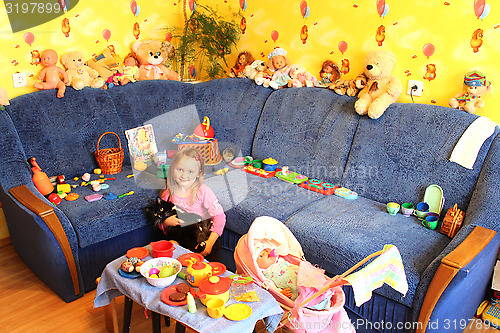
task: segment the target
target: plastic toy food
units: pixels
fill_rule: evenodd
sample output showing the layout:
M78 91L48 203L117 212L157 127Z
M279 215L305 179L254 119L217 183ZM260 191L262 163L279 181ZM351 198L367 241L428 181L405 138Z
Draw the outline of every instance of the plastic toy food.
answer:
M131 262L127 260L128 261L123 262L120 267L122 271L127 272L125 273L130 273L134 271L134 266Z

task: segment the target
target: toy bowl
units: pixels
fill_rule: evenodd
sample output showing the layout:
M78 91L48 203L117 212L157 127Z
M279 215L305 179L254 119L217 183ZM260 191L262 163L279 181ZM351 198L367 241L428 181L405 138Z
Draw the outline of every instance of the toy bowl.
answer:
M172 284L181 270L182 266L180 262L176 259L165 257L159 257L147 261L141 266L140 271L141 275L145 277L148 282L152 285L159 288L164 288ZM158 278L150 277L149 273L151 269L157 268L160 272L164 266L169 266L173 268L173 273L166 277L161 278L161 277Z

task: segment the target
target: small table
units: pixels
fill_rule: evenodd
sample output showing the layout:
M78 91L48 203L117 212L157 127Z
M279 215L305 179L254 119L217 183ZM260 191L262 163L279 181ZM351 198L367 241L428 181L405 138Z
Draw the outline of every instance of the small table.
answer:
M241 321L232 321L223 317L218 319L214 319L208 316L206 306L196 299L197 312L192 314L187 311L187 305L174 307L166 304L161 301L162 288L157 288L149 284L145 278L141 277L134 279L127 278L120 275L119 270L121 263L127 259L125 255L108 264L103 272L97 288L94 303L94 308L105 306L111 303L115 297L125 295L125 311L130 313L132 304L131 300L152 311L153 315L153 327L155 331L159 331L160 314L167 316L198 332L204 333L223 332L228 333L232 332L237 333L252 332L257 321L264 318L268 332L274 332L282 318L283 312L279 304L270 293L256 285L253 287L261 301L245 303L253 309L250 317ZM190 252L177 244L172 257L177 259L180 255ZM173 284L177 284L186 281L177 277ZM231 296L226 306L237 302ZM231 272L227 271L221 276L230 276ZM148 256L142 260L149 260L153 256ZM128 324L124 323L128 329L130 317L128 317ZM127 322L127 317L127 313L123 321ZM181 326L175 328L182 330Z

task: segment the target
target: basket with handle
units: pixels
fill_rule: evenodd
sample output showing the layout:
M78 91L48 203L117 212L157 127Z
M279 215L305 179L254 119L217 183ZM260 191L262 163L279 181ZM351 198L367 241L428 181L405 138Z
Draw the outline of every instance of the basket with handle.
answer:
M99 138L97 144L97 149L95 155L97 162L103 174L115 174L121 172L123 161L124 155L124 151L121 145L121 141L119 137L116 133L112 132L104 132ZM118 148L111 148L99 149L99 145L101 140L106 134L114 134L118 138L119 146Z

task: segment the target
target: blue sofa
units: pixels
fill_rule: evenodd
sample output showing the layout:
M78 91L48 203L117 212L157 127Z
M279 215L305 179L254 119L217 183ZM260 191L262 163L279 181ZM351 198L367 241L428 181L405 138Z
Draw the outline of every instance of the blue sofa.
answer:
M222 261L234 269L232 254L237 241L257 216L273 216L286 224L302 245L307 259L323 268L331 275L340 274L386 244L395 244L401 253L409 285L409 292L404 296L386 286L376 290L371 300L360 307L355 306L352 290L346 286L346 307L358 331L372 332L462 332L464 321L471 319L488 288L500 241L497 218L500 208L500 128L482 145L472 171L449 161L451 151L465 130L478 116L443 107L417 104L393 104L378 121L358 116L354 111L355 98L337 95L330 90L317 88L292 88L275 91L258 86L246 79L221 79L194 85L170 81L143 81L105 91L88 88L78 91L68 89L64 98L57 100L54 91L41 91L14 98L4 112L0 112L1 147L0 168L0 197L14 248L30 268L65 301L69 302L92 290L105 265L131 248L144 245L160 237L146 221L143 208L157 196L164 183L151 169L141 173L132 170L124 131L148 123L153 124L159 149L172 149L170 140L177 132L190 133L204 116L209 116L221 147L233 146L241 156L250 155L259 159L273 156L279 163L307 176L350 188L360 194L356 201L323 195L274 178L264 179L233 168L222 177L213 174L225 164L208 167L205 182L213 189L226 212L227 222L223 237ZM27 159L34 156L48 176L65 175L68 181L97 167L94 154L98 137L107 130L117 133L125 152L123 171L110 184L110 190L119 195L133 190L134 194L115 200L104 200L88 203L82 197L93 192L88 186L73 189L81 198L55 207L34 187ZM455 204L467 213L462 228L453 239L434 230L424 229L417 218L387 215L385 208L388 201L417 203L422 200L425 188L436 183L443 188L446 200L441 217ZM106 135L101 142L101 148L119 145L115 137Z

